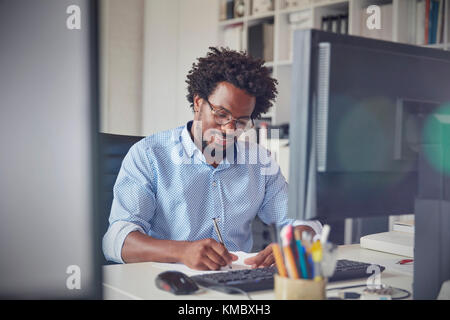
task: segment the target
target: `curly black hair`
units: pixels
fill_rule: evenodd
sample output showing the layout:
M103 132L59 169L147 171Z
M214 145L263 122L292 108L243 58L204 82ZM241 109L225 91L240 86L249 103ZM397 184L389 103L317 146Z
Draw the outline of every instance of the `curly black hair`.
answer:
M250 95L256 98L255 108L251 116L255 119L259 118L261 114L266 113L272 106L278 92L276 88L278 81L270 76L270 70L264 66L264 62L262 59L254 58L245 51L235 51L228 48L220 47L210 47L206 57L197 58L198 64L194 63L192 68L187 75L188 93L187 98L190 103L192 108L194 107L194 94L206 100L214 91L218 83L225 81L246 92Z

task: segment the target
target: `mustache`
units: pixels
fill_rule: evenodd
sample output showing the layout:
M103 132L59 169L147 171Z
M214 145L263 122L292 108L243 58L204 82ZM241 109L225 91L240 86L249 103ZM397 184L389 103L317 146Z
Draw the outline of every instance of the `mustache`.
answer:
M229 140L237 138L239 134L238 131L229 132L225 132L218 130L212 129L214 130L207 130L202 136L202 140L211 140L211 138L216 136L224 140Z

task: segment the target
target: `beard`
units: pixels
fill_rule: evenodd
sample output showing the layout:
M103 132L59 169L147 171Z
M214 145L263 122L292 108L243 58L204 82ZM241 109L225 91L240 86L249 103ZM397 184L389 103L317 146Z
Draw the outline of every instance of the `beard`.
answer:
M216 163L217 164L228 157L233 159L229 160L229 162L234 161L234 155L235 151L234 146L238 136L236 133L238 133L241 131L235 131L231 134L226 135L222 131L215 129L209 129L202 133L202 122L194 120L191 137L193 138L195 144L202 152L207 162L210 164Z
M235 150L234 149L234 143L236 140L235 136L233 139L233 143L228 143L224 145L219 144L213 141L202 140L202 151L208 163L219 163L223 160L227 158L227 154L229 156L234 155ZM229 160L230 161L234 159Z

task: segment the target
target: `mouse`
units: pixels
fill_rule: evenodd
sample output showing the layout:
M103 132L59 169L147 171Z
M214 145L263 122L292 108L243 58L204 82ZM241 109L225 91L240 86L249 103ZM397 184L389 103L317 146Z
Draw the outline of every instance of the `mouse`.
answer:
M159 289L170 292L176 295L183 295L190 294L198 290L199 288L195 282L190 277L183 273L178 271L166 271L159 274L155 280L156 285Z

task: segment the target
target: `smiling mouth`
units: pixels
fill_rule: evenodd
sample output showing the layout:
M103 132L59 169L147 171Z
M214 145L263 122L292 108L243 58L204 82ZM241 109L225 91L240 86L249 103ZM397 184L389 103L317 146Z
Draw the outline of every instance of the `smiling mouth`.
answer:
M220 145L226 145L230 144L234 142L234 137L232 137L226 138L222 136L214 135L214 140L213 142Z

